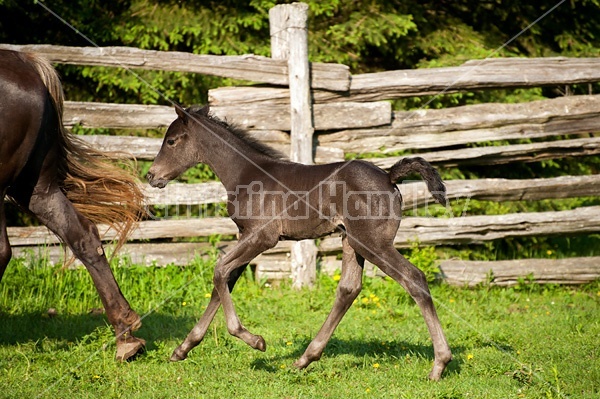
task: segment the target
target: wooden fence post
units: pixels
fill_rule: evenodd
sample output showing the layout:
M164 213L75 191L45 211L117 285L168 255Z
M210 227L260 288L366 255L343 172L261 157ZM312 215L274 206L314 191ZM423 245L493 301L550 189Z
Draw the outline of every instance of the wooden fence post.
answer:
M269 10L272 59L288 59L288 69L290 96L291 128L291 152L290 157L292 161L308 164L313 164L313 135L314 131L312 107L310 88L310 75L308 57L307 21L308 13L308 5L304 3L295 3L278 5ZM303 240L293 244L291 251L291 269L294 288L299 288L313 285L316 275L316 261L317 249L314 240Z

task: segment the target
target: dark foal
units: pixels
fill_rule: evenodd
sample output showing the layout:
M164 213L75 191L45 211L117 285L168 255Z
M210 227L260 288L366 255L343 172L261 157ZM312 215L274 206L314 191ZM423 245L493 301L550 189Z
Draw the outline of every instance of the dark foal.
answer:
M85 146L65 130L62 123L63 101L62 87L57 74L49 62L32 54L0 50L0 279L12 255L7 233L4 206L5 195L23 209L30 212L66 243L89 271L105 308L108 320L115 329L117 349L116 357L120 360L128 359L140 351L146 342L130 334L142 325L140 318L131 308L121 292L108 263L94 222L103 222L114 226L124 239L143 209L142 195L132 175L106 162L105 156Z
M184 111L176 107L178 117L168 128L163 144L147 176L152 186L161 188L189 168L201 162L210 165L228 191L228 213L239 229L239 241L216 265L214 275L214 289L205 314L170 358L175 361L185 359L189 351L201 342L220 304L224 310L228 331L254 348L263 351L267 348L264 339L243 327L236 313L230 293L243 270L253 258L276 245L279 240L316 238L338 231L342 231L343 258L341 275L333 308L323 326L294 366L302 368L319 359L335 329L361 290L364 259L369 260L406 289L420 307L433 343L435 358L430 378L437 381L451 358L451 352L443 332L423 273L400 254L392 245L400 222L402 199L394 183L413 172L421 173L436 201L446 204L445 188L436 170L422 158L407 158L394 165L388 173L367 162L355 161L318 165L303 165L284 160L271 149L248 138L244 133L209 115L209 108L192 107Z

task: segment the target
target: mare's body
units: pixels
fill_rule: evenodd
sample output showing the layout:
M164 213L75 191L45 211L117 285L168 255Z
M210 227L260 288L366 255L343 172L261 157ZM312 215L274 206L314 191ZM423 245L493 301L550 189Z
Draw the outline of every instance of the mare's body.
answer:
M90 218L97 222L106 222L117 227L119 221L124 222L123 233L127 232L136 218L141 205L141 195L132 176L105 162L101 154L85 147L62 127L63 98L61 83L49 62L32 54L0 49L0 279L11 257L11 249L7 234L4 207L5 196L36 217L67 244L89 271L117 336L117 358L123 360L131 357L143 348L144 341L130 334L141 325L140 318L131 308L118 287L104 253L97 228Z

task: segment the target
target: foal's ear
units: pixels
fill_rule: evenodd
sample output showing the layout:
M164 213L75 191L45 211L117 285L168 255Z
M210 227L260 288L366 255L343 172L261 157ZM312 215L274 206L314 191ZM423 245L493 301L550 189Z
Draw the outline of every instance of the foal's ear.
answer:
M200 109L198 111L199 114L204 116L208 116L210 111L210 108L208 104L206 104Z
M185 109L179 105L175 105L175 109L176 113L181 120L185 123L183 124L187 124L188 115Z

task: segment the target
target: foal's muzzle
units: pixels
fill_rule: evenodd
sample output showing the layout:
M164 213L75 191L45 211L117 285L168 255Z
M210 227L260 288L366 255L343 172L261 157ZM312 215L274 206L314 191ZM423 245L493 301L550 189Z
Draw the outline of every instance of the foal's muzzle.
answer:
M149 171L146 176L147 179L149 183L152 187L163 188L167 185L168 181L164 179L155 179L155 177L153 173Z

